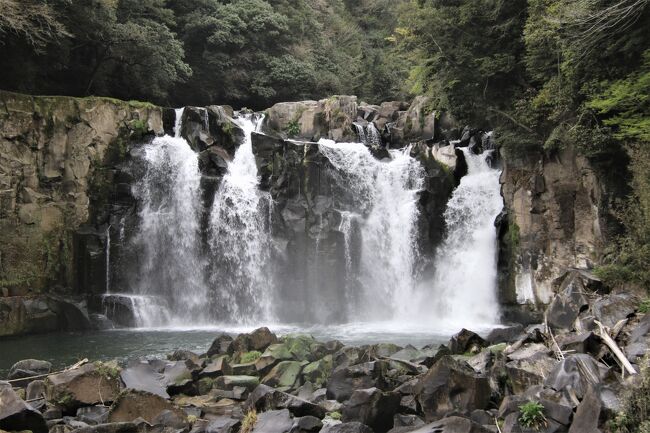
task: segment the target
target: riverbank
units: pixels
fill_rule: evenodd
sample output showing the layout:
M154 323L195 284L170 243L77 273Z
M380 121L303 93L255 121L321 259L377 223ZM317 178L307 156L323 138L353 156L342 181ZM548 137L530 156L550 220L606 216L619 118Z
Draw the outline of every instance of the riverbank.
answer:
M85 360L65 372L46 361L24 360L11 367L10 383L0 382L0 430L30 430L34 433L105 432L253 432L262 433L301 432L444 432L594 432L609 426L625 408L627 391L639 385L648 347L650 315L636 310L619 322L615 313L622 310L619 295L594 296L586 311L579 305L575 322L585 326L581 331L562 329L558 321L568 318L579 301L578 278L566 285L576 302L563 303L561 316L556 304L547 310L547 323L525 327L519 325L494 329L484 338L464 328L444 344L432 344L417 348L387 343L353 346L336 340L320 341L309 335L291 334L279 337L266 327L233 336L220 333L203 351L171 350L166 357L134 357L125 362Z

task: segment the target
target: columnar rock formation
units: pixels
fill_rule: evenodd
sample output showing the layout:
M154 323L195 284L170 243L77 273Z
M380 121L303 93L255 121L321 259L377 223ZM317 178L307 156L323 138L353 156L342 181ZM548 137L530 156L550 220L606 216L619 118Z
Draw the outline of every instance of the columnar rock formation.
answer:
M126 288L138 262L138 250L127 246L138 223L137 199L133 196L133 183L142 176L141 146L164 133L172 134L176 119L174 110L101 98L76 99L26 96L2 92L0 145L0 281L2 310L0 334L15 334L91 326L84 302L88 301L92 310L103 311L100 296L113 287ZM430 257L445 234L443 214L449 195L467 169L459 145L475 150L497 148L492 135L470 128L460 129L446 114L434 111L429 98L417 97L412 103L389 102L370 106L351 96L335 96L324 100L281 103L266 110L263 126L251 138L262 190L274 200L269 219L280 268L284 265L294 273L291 281L279 281L285 295L287 317L295 318L290 300L304 304L327 302L341 295L347 264L345 231L350 218L335 203L337 171L320 150L317 140L358 141L361 131L371 152L378 160L388 156L387 148L402 148L411 143L410 154L420 161L425 174L417 205L420 216L417 223L419 248ZM623 191L624 177L606 176L607 170L567 149L552 156L531 155L500 158L495 152L493 163L503 164L502 193L507 212L497 220L500 237L500 299L509 319L528 321L536 318L521 314L521 305L535 312L551 302L560 285L557 280L571 267L587 271L599 262L605 246L617 228L612 217L612 200ZM230 106L186 107L179 132L198 155L203 215L202 249L209 250L208 215L215 193L245 135ZM114 298L110 306L117 324L130 325L137 323L131 311L133 299ZM309 281L317 281L323 298L307 300L299 288ZM342 319L334 316L319 317L319 311L306 311L302 314L326 322ZM422 262L418 270L426 272L431 263Z

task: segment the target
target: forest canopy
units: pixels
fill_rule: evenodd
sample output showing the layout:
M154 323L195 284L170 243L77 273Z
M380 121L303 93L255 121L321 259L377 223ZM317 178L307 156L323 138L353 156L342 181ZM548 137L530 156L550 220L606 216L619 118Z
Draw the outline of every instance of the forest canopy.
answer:
M224 103L261 109L277 101L325 97L332 94L354 94L373 101L402 97L402 79L408 68L392 50L394 45L389 40L397 21L397 7L402 1L380 0L345 1L295 0L0 0L0 55L3 71L2 88L29 93L110 96L125 99L140 99L168 105Z

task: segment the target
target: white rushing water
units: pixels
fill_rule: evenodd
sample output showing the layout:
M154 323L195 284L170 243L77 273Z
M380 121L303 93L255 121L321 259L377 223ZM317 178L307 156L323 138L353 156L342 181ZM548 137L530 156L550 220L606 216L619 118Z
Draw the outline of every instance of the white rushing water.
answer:
M418 302L422 307L420 311L424 321L436 325L442 323L449 327L476 329L486 328L497 323L499 312L496 293L497 277L497 234L494 222L503 207L499 181L500 171L492 168L488 165L489 151L479 155L474 154L466 148L462 148L468 167L468 173L461 180L448 203L445 215L447 234L435 257L435 274L433 284L433 292L423 296Z
M210 241L213 264L211 271L211 283L215 288L220 310L228 319L237 323L263 322L274 319L271 305L273 289L273 277L267 270L272 245L268 227L269 223L270 194L259 189L259 177L252 149L251 136L263 119L252 114L235 119L245 132L244 142L239 146L232 161L228 165L228 171L223 178L216 193L210 216Z
M171 301L169 318L160 313L150 314L142 313L143 304L152 303L143 301L135 304L142 319L142 326L157 326L161 324L186 323L204 323L204 311L207 299L207 287L203 278L205 263L200 251L201 244L199 220L201 210L200 189L201 176L198 165L197 155L180 135L182 110L176 110L175 136L158 137L144 147L145 174L132 190L140 205L140 226L135 242L142 250L142 260L133 291L144 298L132 298L136 300L147 300L146 296L162 296Z
M105 292L108 294L111 290L111 261L110 257L111 241L111 237L110 233L111 225L109 224L107 228L106 235L105 260Z
M362 293L355 295L358 302L356 309L350 312L357 319L368 320L408 318L410 310L415 307L412 303L417 280L415 269L418 252L416 236L416 225L418 216L417 195L423 184L424 172L419 162L409 156L409 149L391 152L390 161L380 161L373 157L367 147L360 143L337 143L322 139L319 143L320 150L337 170L340 176L339 181L347 190L349 196L347 202L341 203L348 209L342 209L343 219L340 227L347 244L351 235L349 231L354 225L347 221L352 215L344 212L353 212L360 215L357 219L360 227L361 253L358 278Z

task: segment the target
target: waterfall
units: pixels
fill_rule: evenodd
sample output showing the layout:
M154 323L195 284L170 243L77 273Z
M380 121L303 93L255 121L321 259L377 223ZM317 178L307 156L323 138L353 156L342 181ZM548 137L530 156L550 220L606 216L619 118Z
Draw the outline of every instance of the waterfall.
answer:
M343 218L340 229L348 242L351 226L346 219L346 211L359 214L361 253L358 275L360 290L358 296L358 309L354 313L365 319L371 320L408 318L409 310L415 307L412 303L416 283L415 266L418 255L416 240L416 225L418 216L417 195L423 185L424 171L419 162L409 156L409 149L390 152L390 161L379 161L373 157L366 146L360 143L337 143L322 139L319 143L320 150L337 170L339 177L338 182L344 189L340 194L340 204ZM347 288L348 297L356 295L348 293L355 288Z
M449 201L444 215L447 229L447 234L436 254L435 263L436 268L433 286L433 295L429 294L420 303L423 307L423 315L433 323L444 323L452 327L465 327L477 329L497 323L499 311L496 295L497 273L497 235L494 222L503 207L499 181L500 171L489 167L491 150L477 155L466 148L462 148L468 167L468 173L461 180Z
M366 128L366 137L367 143L365 144L377 146L382 145L382 141L381 136L374 123L370 122Z
M356 121L353 125L359 139L359 142L364 144L367 146L378 146L382 145L382 141L381 136L374 123L370 122L365 126L357 122Z
M251 135L261 123L262 119L253 115L247 115L235 119L245 132L245 140L239 147L222 180L216 193L210 216L210 239L212 263L210 280L215 289L214 296L217 307L223 318L240 323L258 323L272 319L273 313L271 307L273 288L273 279L270 273L266 271L272 247L268 226L271 201L270 194L259 190L259 178L253 153Z
M131 312L133 321L136 327L149 327L157 325L165 325L175 320L170 313L170 309L164 299L158 297L129 294L106 294L102 296L102 304L103 314L108 317L116 317L124 319L124 314L121 310L125 308Z
M169 300L170 319L161 314L147 315L141 314L142 326L167 325L171 322L188 323L202 323L205 319L204 314L207 297L207 287L203 279L205 264L200 250L201 244L199 218L201 210L200 189L201 176L196 155L185 140L180 137L182 110L176 110L175 137L168 136L158 137L143 148L144 173L139 182L134 185L133 193L140 204L140 224L135 243L141 252L141 261L132 291L139 296L161 296ZM134 307L139 309L143 303L134 302Z
M110 268L110 257L111 241L111 237L110 232L111 226L109 223L106 233L106 237L105 260L105 292L109 295L111 287Z

